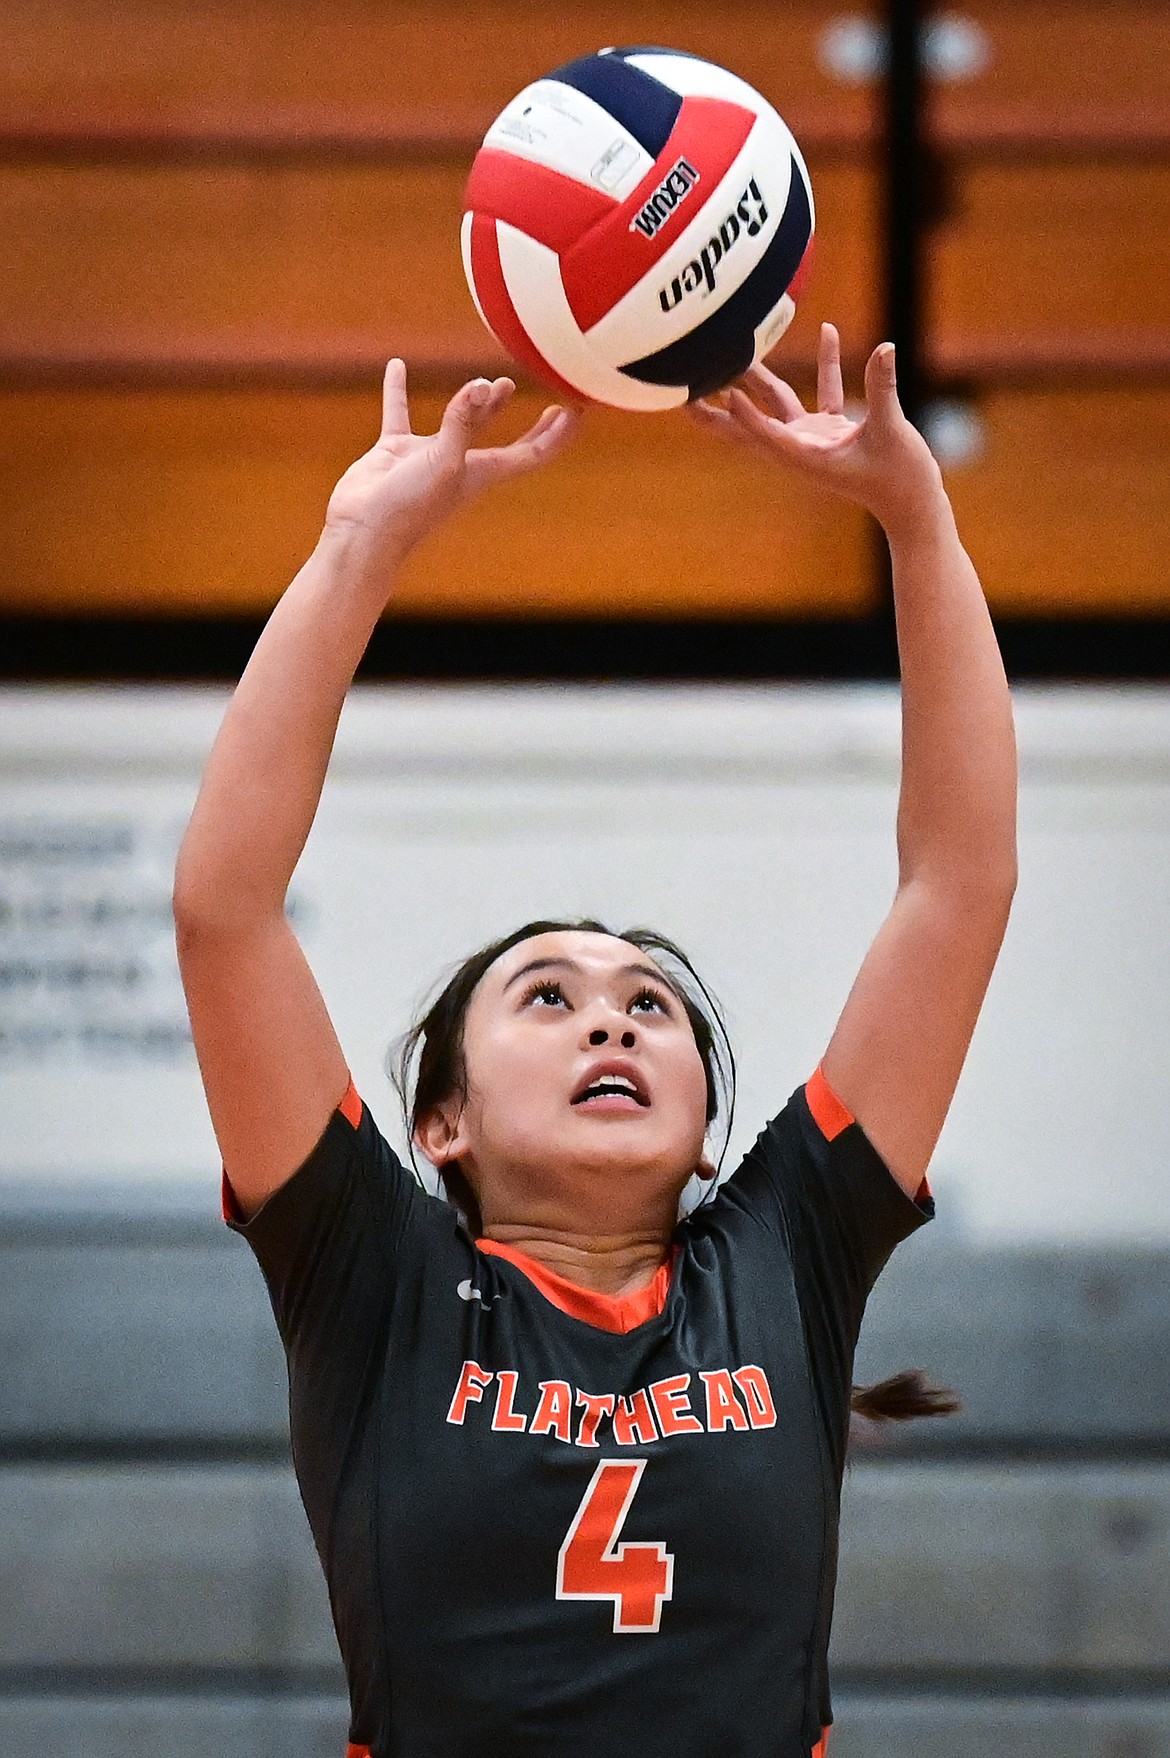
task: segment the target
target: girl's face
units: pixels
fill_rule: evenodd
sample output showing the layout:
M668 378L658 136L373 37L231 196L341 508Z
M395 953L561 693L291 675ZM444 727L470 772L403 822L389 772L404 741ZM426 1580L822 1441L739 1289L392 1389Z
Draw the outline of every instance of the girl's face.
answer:
M692 1029L681 1003L651 959L632 944L609 935L573 930L537 935L507 950L484 975L469 1004L463 1029L468 1101L453 1099L419 1127L419 1145L437 1165L456 1158L478 1194L484 1217L533 1222L564 1215L566 1202L602 1195L615 1228L672 1205L701 1160L706 1124L706 1077Z

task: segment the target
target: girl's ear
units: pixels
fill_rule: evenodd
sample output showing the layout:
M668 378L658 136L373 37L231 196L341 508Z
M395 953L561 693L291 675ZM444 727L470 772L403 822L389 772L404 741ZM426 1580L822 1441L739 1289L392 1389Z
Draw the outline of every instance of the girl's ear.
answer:
M437 1106L425 1114L415 1129L414 1140L428 1161L439 1170L465 1150L467 1144L460 1126L460 1117L449 1113L444 1107Z
M701 1158L695 1170L695 1175L705 1183L712 1181L717 1175L717 1169L705 1153Z

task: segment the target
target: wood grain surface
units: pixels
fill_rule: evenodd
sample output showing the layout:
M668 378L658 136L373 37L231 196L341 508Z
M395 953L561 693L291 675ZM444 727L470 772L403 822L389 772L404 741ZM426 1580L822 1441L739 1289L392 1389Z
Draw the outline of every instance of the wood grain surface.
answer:
M272 605L315 544L336 478L378 435L380 395L367 393L0 393L0 549L5 557L0 585L3 610L217 615L261 612ZM696 431L681 412L647 418L594 409L572 450L544 470L494 491L433 537L409 560L393 602L403 611L434 614L849 615L869 608L869 549L864 515L769 473L759 462ZM515 437L550 400L525 393L499 422L500 439ZM436 430L444 399L431 393L411 399L418 431Z

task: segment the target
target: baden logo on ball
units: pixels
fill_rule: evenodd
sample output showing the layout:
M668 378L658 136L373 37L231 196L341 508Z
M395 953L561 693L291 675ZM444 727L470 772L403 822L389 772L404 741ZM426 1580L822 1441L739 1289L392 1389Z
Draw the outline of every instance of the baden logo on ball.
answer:
M493 123L472 166L463 203L462 250L469 287L482 320L517 362L569 400L646 411L669 409L729 384L773 346L791 321L811 250L815 212L809 176L797 143L775 109L744 80L711 62L669 48L610 48L567 64L526 87Z
M660 289L659 296L663 311L668 313L686 294L705 286L705 296L716 291L715 268L738 241L742 221L744 233L751 238L757 236L768 219L768 211L753 177L734 211L729 214L695 259L686 265L681 275L673 278L670 289ZM750 209L750 197L757 205L755 214Z

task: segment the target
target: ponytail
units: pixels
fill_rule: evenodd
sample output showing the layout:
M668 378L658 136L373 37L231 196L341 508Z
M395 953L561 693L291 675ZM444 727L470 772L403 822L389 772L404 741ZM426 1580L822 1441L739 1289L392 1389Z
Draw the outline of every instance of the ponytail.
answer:
M920 1417L938 1417L960 1412L963 1407L961 1401L953 1391L930 1384L921 1369L906 1370L868 1387L852 1387L851 1411L872 1422L905 1421Z

